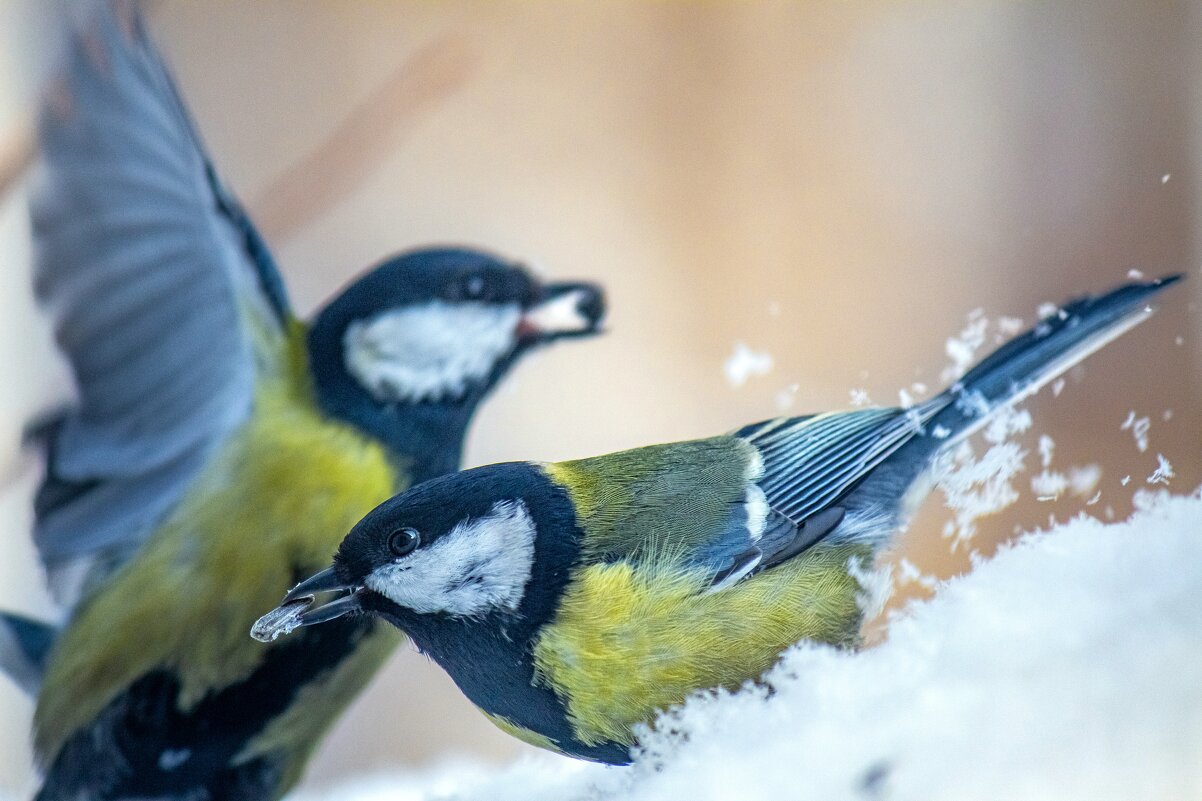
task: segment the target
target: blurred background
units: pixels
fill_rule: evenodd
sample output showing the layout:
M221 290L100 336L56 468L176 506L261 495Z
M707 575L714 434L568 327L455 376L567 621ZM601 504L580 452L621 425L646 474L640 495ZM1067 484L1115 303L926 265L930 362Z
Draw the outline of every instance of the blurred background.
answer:
M959 3L515 4L250 0L204 3L154 2L150 20L225 179L240 193L275 248L298 309L310 311L362 266L400 248L432 242L470 242L526 259L548 276L598 278L611 293L610 334L587 345L547 352L505 384L479 416L467 451L470 465L514 458L557 459L718 432L774 414L848 407L856 391L884 404L939 388L947 338L960 332L972 310L1034 322L1038 306L1125 281L1130 271L1191 274L1155 318L1073 371L1058 398L1047 391L1026 405L1035 419L1020 503L982 523L971 548L952 549L942 533L947 516L936 493L903 538L899 550L924 572L943 577L968 568L970 549L986 554L1015 533L1080 513L1123 517L1162 453L1175 470L1171 491L1191 492L1202 479L1202 220L1202 2ZM55 28L55 7L40 0L0 0L0 599L1 607L53 616L29 540L30 498L40 465L18 446L22 420L69 395L70 383L30 297L22 166L31 156L30 124ZM330 736L309 771L308 786L325 786L351 774L423 764L454 754L501 762L525 749L479 717L439 670L409 650L396 658ZM0 685L0 794L26 795L33 786L27 731L33 705L9 684ZM1099 493L1042 500L1031 488L1040 433L1055 439L1054 470L1096 463ZM760 357L742 384L726 370L740 343ZM1121 426L1131 412L1150 421L1147 452Z

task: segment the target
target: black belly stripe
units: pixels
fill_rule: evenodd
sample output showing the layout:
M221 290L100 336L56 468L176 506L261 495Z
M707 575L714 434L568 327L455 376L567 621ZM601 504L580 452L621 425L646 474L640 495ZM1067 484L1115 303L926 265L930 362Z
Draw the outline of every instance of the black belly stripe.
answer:
M284 763L269 756L231 768L230 761L275 718L287 711L298 693L334 669L378 623L364 616L306 628L273 645L259 668L243 681L210 694L185 713L177 707L181 683L176 673L163 669L142 676L104 709L93 723L70 737L55 759L36 801L55 801L85 797L98 801L146 797L195 801L266 801L277 796Z

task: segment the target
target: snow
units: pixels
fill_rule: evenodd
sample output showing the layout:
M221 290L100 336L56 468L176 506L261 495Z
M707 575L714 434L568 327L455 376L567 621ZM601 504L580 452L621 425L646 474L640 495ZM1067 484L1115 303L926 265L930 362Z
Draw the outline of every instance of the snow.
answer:
M892 619L885 643L859 653L812 645L794 647L766 678L772 689L746 688L740 692L700 695L664 718L645 739L645 751L631 768L604 768L545 753L501 769L458 763L403 778L380 777L298 798L349 801L444 799L503 801L775 799L838 801L928 801L986 799L1088 799L1092 801L1131 801L1202 798L1202 578L1202 498L1139 492L1136 512L1129 521L1109 524L1083 517L1025 537L975 566L973 572L941 584L932 599L913 603Z
M1067 490L1077 497L1086 498L1092 496L1101 477L1101 468L1096 464L1069 467L1067 472L1051 470L1055 447L1054 439L1046 435L1040 435L1037 448L1040 456L1042 471L1031 478L1031 490L1040 501L1056 500Z
M1039 500L1056 500L1069 486L1069 480L1067 476L1060 472L1045 469L1031 478L1031 488Z
M1054 440L1049 436L1043 433L1039 438L1037 447L1041 458L1041 466L1044 468L1049 468L1052 462L1054 453L1055 445Z
M1171 479L1175 477L1175 473L1170 463L1163 455L1157 453L1158 465L1154 472L1148 476L1147 483L1168 485Z
M1102 476L1102 470L1099 465L1091 463L1083 466L1070 468L1068 474L1069 484L1072 494L1079 497L1089 497L1095 490Z
M1140 452L1145 452L1148 447L1148 434L1150 427L1150 419L1146 417L1137 418L1135 410L1131 410L1121 426L1119 430L1130 430Z
M1024 327L1024 323L1023 318L1007 316L1002 316L997 321L998 332L1000 336L1005 337L1013 336L1021 332Z
M1037 310L1037 317L1042 320L1051 317L1059 312L1059 307L1057 304L1049 302L1045 302L1040 304Z
M727 379L732 387L740 387L746 383L750 377L768 374L771 370L774 363L770 353L753 351L744 342L736 342L734 351L724 364L724 371Z
M796 401L796 397L800 387L800 383L792 383L777 393L775 397L775 402L778 410L783 412L792 407Z
M981 308L969 312L965 326L958 335L947 339L945 345L945 352L951 363L941 374L942 380L949 383L962 377L975 362L977 350L984 344L989 321Z
M932 477L937 488L943 493L946 506L953 511L953 516L945 525L942 535L952 541L953 550L968 543L976 533L975 521L1004 509L1016 501L1020 495L1013 485L1014 477L1024 469L1026 451L1010 439L1030 428L1032 421L1029 412L1006 406L996 412L984 431L984 438L990 446L978 460L970 443L966 440L953 450L938 457L932 468Z

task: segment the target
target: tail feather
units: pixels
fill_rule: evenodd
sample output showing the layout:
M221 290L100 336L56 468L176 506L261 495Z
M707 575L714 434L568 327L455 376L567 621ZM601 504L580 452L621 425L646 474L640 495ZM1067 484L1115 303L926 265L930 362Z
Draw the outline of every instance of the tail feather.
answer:
M57 628L52 625L10 613L0 613L0 671L6 674L22 689L31 696L36 696L40 688L47 657L57 635Z
M1098 297L1087 297L1069 303L1027 332L1009 341L972 368L954 385L914 410L920 430L866 477L841 504L847 507L849 524L863 530L865 536L885 541L895 524L906 519L931 486L921 478L927 475L935 456L981 428L999 410L1022 400L1148 317L1154 311L1149 304L1153 296L1183 277L1172 275L1155 281L1127 284Z
M953 401L930 420L931 427L941 427L950 434L945 444L964 438L984 424L993 411L1025 399L1090 355L1149 317L1153 311L1149 303L1153 296L1183 278L1178 274L1147 282L1126 284L1101 296L1082 298L1066 304L1032 329L1008 342L975 366L942 395L944 399Z

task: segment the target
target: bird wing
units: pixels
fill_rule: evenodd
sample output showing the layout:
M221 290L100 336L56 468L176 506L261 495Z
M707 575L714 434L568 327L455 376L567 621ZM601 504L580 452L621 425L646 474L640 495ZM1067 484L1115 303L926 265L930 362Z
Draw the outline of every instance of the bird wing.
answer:
M720 437L644 447L603 456L549 465L551 477L566 488L573 500L584 533L583 550L586 561L609 561L622 558L670 555L687 559L691 552L709 545L716 530L726 525L735 509L742 506L755 457L754 449L733 437Z
M765 508L756 480L760 474L760 458L754 446L737 437L723 436L647 447L549 466L551 478L566 488L573 499L583 534L582 565L625 560L669 571L701 572L711 586L724 586L745 576L759 564L762 554L756 543L765 532L792 537L798 526Z
M38 123L42 155L31 200L36 293L52 315L57 341L71 363L77 391L76 406L30 433L47 445L47 477L36 501L36 541L44 561L51 569L83 556L121 561L178 500L214 449L251 411L257 370L279 361L290 314L279 274L264 243L236 201L220 184L164 63L150 41L134 3L108 0L78 6L59 73L49 86Z
M734 436L754 446L762 458L763 472L757 483L771 512L794 523L797 528L792 537L782 524L767 530L759 545L765 555L759 566L759 570L792 558L817 542L837 526L843 516L837 502L894 452L915 436L923 432L930 419L947 405L948 400L942 396L911 409L875 408L791 418L779 418L750 425L735 432Z
M883 461L923 429L924 425L950 401L942 397L912 409L882 408L771 420L749 425L727 436L636 449L552 466L550 475L572 495L584 535L583 564L628 560L670 570L703 571L713 592L800 554L834 530L844 517L838 501Z

